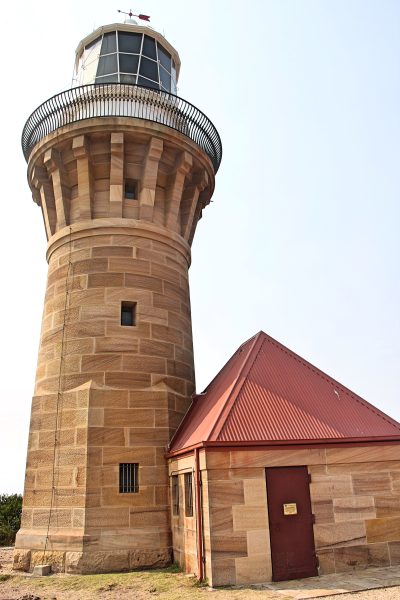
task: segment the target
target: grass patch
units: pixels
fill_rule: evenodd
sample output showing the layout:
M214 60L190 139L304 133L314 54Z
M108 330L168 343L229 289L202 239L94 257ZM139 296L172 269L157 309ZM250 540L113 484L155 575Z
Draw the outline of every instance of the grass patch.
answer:
M12 576L9 574L3 574L1 575L0 576L0 582L4 582L9 580Z

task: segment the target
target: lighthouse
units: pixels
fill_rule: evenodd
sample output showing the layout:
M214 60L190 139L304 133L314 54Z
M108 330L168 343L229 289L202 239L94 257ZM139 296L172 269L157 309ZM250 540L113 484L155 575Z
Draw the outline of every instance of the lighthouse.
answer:
M171 511L166 450L169 442L190 405L195 386L188 270L191 262L191 246L199 219L210 201L222 153L220 137L212 123L202 111L176 94L181 61L176 50L161 34L130 19L125 23L102 26L78 43L72 88L48 99L30 115L23 130L22 145L28 165L28 181L33 198L42 213L47 243L48 274L31 417L21 529L16 538L14 567L28 571L38 564L50 564L53 571L76 573L129 570L134 568L167 565L171 559Z

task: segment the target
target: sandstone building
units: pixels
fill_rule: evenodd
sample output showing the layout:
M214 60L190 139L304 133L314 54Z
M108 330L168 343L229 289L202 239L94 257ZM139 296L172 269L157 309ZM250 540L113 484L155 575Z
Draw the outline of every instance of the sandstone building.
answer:
M76 55L76 86L49 99L31 114L24 128L23 141L33 199L41 207L47 239L48 276L29 438L22 523L16 541L15 568L28 570L45 561L56 571L85 573L167 565L172 560L214 585L257 582L308 576L365 566L400 564L400 425L262 332L241 346L203 394L195 395L188 272L191 244L201 215L211 198L222 153L220 137L210 120L194 106L175 95L180 66L179 55L164 37L149 27L130 21L99 28L80 42Z

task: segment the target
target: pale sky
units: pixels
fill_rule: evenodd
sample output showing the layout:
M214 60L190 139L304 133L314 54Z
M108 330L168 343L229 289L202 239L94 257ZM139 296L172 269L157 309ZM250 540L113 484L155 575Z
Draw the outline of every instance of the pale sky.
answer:
M399 231L400 209L400 3L395 0L261 0L235 1L143 0L131 9L151 15L151 26L161 32L179 52L182 62L178 94L201 109L216 125L225 149L213 199L199 224L193 246L193 262L190 272L193 329L198 392L204 388L242 342L262 329L385 412L400 420L399 367L400 345L400 250ZM132 8L115 0L60 3L23 1L3 9L1 115L1 153L3 202L1 248L3 258L1 308L2 356L2 393L0 403L0 493L22 492L29 422L47 270L45 258L46 240L40 210L32 201L26 178L26 166L20 147L21 130L28 116L42 101L70 86L76 48L80 40L98 26L123 20L116 10Z

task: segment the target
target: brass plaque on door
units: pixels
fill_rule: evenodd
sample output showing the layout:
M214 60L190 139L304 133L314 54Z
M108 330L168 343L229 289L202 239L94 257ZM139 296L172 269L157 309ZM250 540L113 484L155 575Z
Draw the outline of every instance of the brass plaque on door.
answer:
M288 504L283 504L283 512L285 516L288 515L297 515L297 504L295 503L286 503Z

